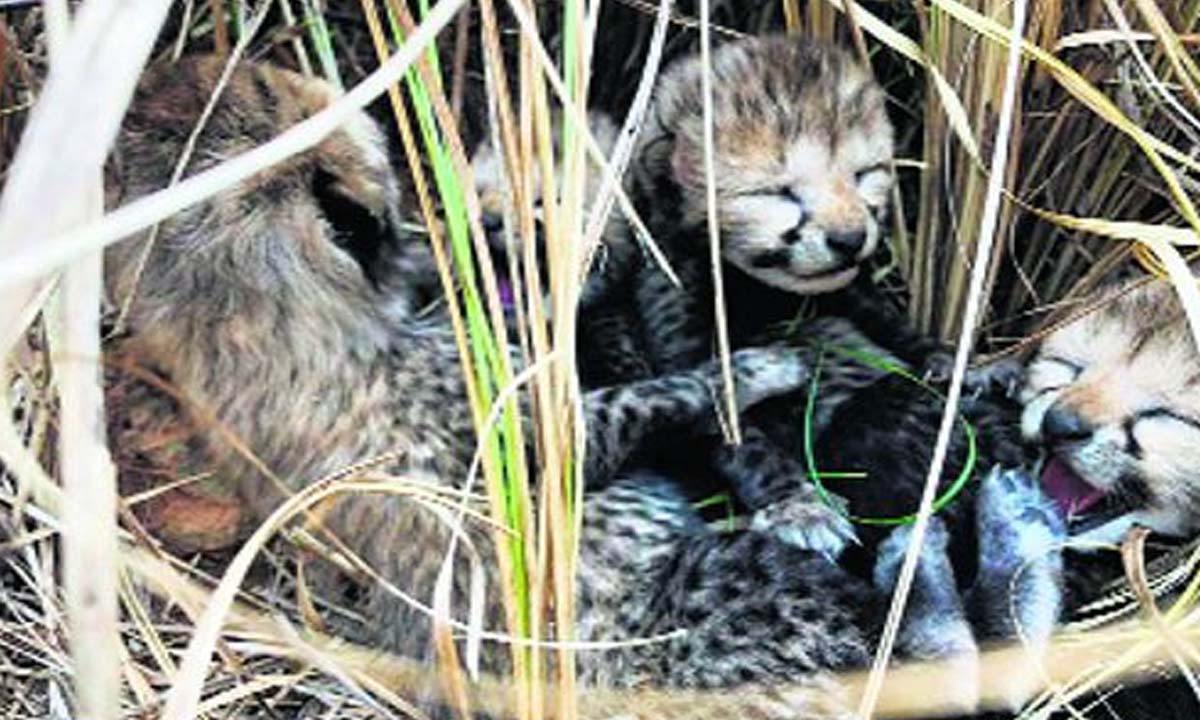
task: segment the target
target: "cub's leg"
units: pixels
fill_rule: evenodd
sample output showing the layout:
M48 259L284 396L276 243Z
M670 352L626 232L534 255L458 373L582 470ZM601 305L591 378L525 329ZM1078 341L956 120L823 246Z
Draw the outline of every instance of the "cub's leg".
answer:
M760 717L769 720L852 717L852 704L841 693L830 672L864 666L870 657L874 624L880 613L874 588L815 553L781 542L771 535L751 531L724 535L711 532L693 537L663 571L650 604L643 612L654 620L640 634L645 637L674 634L669 641L638 647L634 664L666 688L721 690L705 694L704 704L675 708L669 717L716 717L718 711L732 718Z
M921 661L940 661L946 664L958 683L945 697L956 711L970 712L977 708L979 693L979 656L974 634L965 611L948 553L950 536L941 520L934 517L928 527L897 640L897 655L903 658ZM905 524L893 531L879 546L874 576L875 587L888 598L894 592L906 551L910 542L913 525Z
M989 639L1019 639L1029 653L1030 662L1022 664L1020 670L1031 670L1006 676L1005 693L1014 709L1024 703L1040 682L1036 670L1059 619L1063 604L1063 566L1062 547L1066 537L1065 525L1055 506L1043 494L1035 477L1024 470L994 468L982 484L977 502L977 522L980 553L978 574L968 600L975 626L981 637Z
M775 446L760 428L744 425L741 445L723 445L714 452L714 466L729 481L737 497L747 506L755 511L751 523L752 529L773 534L784 542L821 553L832 560L838 556L847 543L856 541L855 529L848 518L844 502L830 493L828 501L819 495L814 485L808 481L803 465Z
M1066 536L1064 523L1056 508L1043 494L1034 478L1024 470L995 468L982 483L977 504L977 521L980 551L978 577L970 595L971 607L981 633L987 637L1008 639L1019 636L1035 642L1044 642L1052 633L1062 607L1063 545Z
M584 410L587 432L586 477L593 483L606 481L656 431L671 428L688 428L715 421L715 407L720 398L720 365L715 360L693 369L666 376L587 392L584 398ZM737 392L738 412L769 397L795 390L807 381L808 371L800 353L789 349L762 348L741 350L734 353L731 359Z

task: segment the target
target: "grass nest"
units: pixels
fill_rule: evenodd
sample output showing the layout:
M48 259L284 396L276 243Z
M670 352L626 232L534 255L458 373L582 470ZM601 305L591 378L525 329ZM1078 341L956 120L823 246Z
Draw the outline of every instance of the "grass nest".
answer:
M875 276L920 330L952 342L968 331L986 354L1019 353L1106 278L1161 271L1177 247L1194 245L1200 218L1192 204L1200 177L1200 77L1194 57L1200 38L1200 2L1043 0L1030 6L1011 129L1002 139L1007 157L978 322L968 322L971 262L985 238L979 229L996 194L987 171L1001 114L1008 32L1015 4L997 0L845 3L840 0L685 0L669 5L670 21L660 49L665 63L698 50L704 16L713 41L787 30L849 44L866 59L885 88L898 134L896 210L888 250L876 261ZM341 718L420 715L405 699L432 670L340 639L366 620L308 592L304 565L293 558L325 551L294 524L260 547L242 578L227 575L236 542L256 529L217 479L179 476L172 458L194 429L168 424L134 440L123 433L122 398L151 389L172 404L171 390L107 357L108 442L122 482L114 518L72 515L79 488L63 480L69 446L86 459L97 449L60 424L62 404L80 401L50 350L59 341L48 299L61 303L96 336L110 328L114 307L101 317L98 291L68 296L12 279L0 282L6 361L4 414L13 419L0 444L0 717L178 717L172 689L190 680L204 689L194 717ZM417 148L397 140L415 166L435 175L454 141L470 144L482 135L488 82L500 68L518 77L536 39L555 62L573 70L572 97L621 116L631 107L655 40L656 1L617 0L590 6L564 0L538 4L530 26L525 4L469 4L436 36L441 92L461 121L461 137ZM400 47L414 35L401 19L434 17L440 5L371 2L187 0L171 4L147 32L154 63L193 53L243 54L353 87L380 67L380 26L384 51ZM40 100L52 57L90 40L105 53L93 85L117 84L122 51L99 41L119 35L124 9L103 18L86 4L75 12L79 33L66 34L67 2L45 2L45 8L0 0L0 188L16 193L11 160ZM1194 597L1169 611L1171 641L1164 642L1157 610L1141 624L1086 623L1052 650L1047 672L1059 686L1027 711L1038 718L1111 687L1195 664ZM497 717L711 717L738 711L737 695L604 693L532 678L458 678L446 685ZM1196 557L1189 546L1140 569L1142 582L1097 599L1102 620L1134 616L1149 601L1141 586L1175 598L1194 575ZM896 669L879 707L892 715L935 713L922 699L936 695L936 669ZM213 660L196 672L180 666L205 608L223 607ZM95 539L89 571L73 575L62 536ZM87 190L47 162L44 177L65 180L28 197L85 196ZM413 116L434 115L414 90L429 80L409 73L402 107ZM0 216L0 266L22 248L25 238ZM440 185L429 227L465 209ZM997 676L1022 656L1011 647L989 653L983 661ZM393 132L395 108L380 100L369 109ZM851 693L871 686L866 673L845 678ZM489 37L499 42L500 56L485 53ZM1196 289L1180 287L1186 304ZM56 148L39 150L51 162Z

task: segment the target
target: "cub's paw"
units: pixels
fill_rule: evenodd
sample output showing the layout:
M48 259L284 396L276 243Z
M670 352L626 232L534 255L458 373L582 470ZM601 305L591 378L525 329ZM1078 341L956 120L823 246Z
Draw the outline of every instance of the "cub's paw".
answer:
M801 389L809 379L809 369L798 350L779 347L740 349L731 355L731 365L735 380L739 410L743 410L767 398ZM721 368L719 361L714 361L713 368L717 387L720 387Z
M1024 365L1018 361L1011 359L1003 359L978 367L968 367L963 379L963 397L970 399L977 399L984 396L1014 398L1023 381L1024 375ZM922 379L937 386L949 383L953 374L954 354L944 351L938 351L929 355L922 368Z
M831 494L834 504L830 505L818 499L792 498L774 503L757 511L751 519L751 530L772 535L784 543L823 554L832 562L836 560L848 543L858 543L855 529L846 512L845 500Z
M1024 380L1025 372L1023 363L1014 359L1006 358L985 365L969 369L964 382L965 388L973 397L987 396L1015 398Z
M929 354L921 368L920 374L923 380L932 384L938 385L946 383L951 379L954 363L954 356L951 352L940 350Z
M977 500L977 520L981 561L986 565L1019 565L1044 555L1060 547L1066 537L1066 528L1064 520L1054 503L1043 493L1035 476L1024 469L994 467L982 482Z
M910 523L899 526L888 535L879 545L876 552L876 564L874 574L874 580L876 587L885 592L891 592L895 585L912 535L914 524ZM935 516L931 518L927 527L921 551L922 558L926 560L939 560L945 557L949 546L950 538L949 533L941 519ZM951 581L948 586L954 586Z
M977 632L988 639L1008 639L1020 637L1027 657L1037 658L1045 649L1061 615L1063 604L1063 569L1062 544L1065 538L1065 524L1056 506L1043 495L1035 476L1023 470L994 468L983 482L977 502L979 546L979 570L971 598ZM999 689L1011 708L1020 708L1040 685L1040 677L1031 665L1030 672L1018 672L1006 678Z

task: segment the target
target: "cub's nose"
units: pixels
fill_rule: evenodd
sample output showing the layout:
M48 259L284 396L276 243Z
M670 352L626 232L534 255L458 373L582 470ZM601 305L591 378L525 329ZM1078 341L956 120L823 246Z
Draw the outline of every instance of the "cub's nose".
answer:
M484 211L481 215L481 223L485 236L490 247L495 251L504 249L505 245L503 216L498 213Z
M856 260L866 244L866 229L861 229L843 231L834 231L827 234L826 241L832 250L846 260Z
M503 218L501 214L485 211L481 215L481 224L485 233L488 235L499 234L503 229Z
M1085 440L1091 437L1094 431L1093 427L1077 413L1056 404L1049 409L1043 418L1041 428L1043 437L1050 442L1071 442Z

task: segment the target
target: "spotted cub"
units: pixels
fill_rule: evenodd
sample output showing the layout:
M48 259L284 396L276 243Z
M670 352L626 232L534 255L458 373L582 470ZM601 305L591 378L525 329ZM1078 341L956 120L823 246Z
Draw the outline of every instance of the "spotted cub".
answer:
M712 56L715 187L726 313L734 348L783 339L809 348L831 334L859 336L878 351L921 374L938 346L907 331L904 319L863 273L864 263L880 245L892 181L893 131L884 107L884 95L867 70L841 49L801 38L780 36L739 40L720 47ZM638 266L630 310L642 359L652 375L690 367L713 357L715 297L707 227L703 140L702 63L689 57L668 70L661 80L632 168L630 184L638 207L683 283L675 288L652 262ZM711 462L762 527L769 526L790 540L835 556L855 534L843 514L818 498L797 455L781 448L753 418L744 425L742 445L712 450ZM831 368L846 364L840 356L828 355L829 374L850 376L852 388L871 384L875 377L850 366L841 374Z
M1049 455L1044 477L1045 486L1071 518L1072 537L1085 542L1117 543L1133 525L1141 525L1166 536L1185 537L1200 532L1200 384L1200 359L1186 317L1173 289L1163 281L1141 287L1109 290L1101 308L1047 336L1031 362L1021 396L1025 408L1020 423L1026 437L1042 445Z
M884 108L884 95L867 70L840 49L793 37L764 37L733 42L718 49L712 56L712 102L716 199L723 259L768 286L808 296L844 288L859 273L859 263L877 249L889 201L893 131ZM685 230L671 241L693 245L678 249L697 253L707 248L707 234L701 231L707 218L702 83L703 64L697 56L671 67L662 77L633 168L634 189L652 230L659 234L676 226Z
M464 537L481 559L494 558L494 531L482 524L448 525L476 449L474 426L452 332L442 317L418 317L408 300L411 280L403 260L418 238L406 233L397 178L378 128L361 114L314 147L167 219L153 242L144 233L112 246L105 255L109 293L129 302L128 331L112 348L169 380L178 398L130 394L132 418L180 413L199 430L175 459L189 471L213 470L234 482L248 512L259 522L290 494L355 467L378 480L380 493L352 493L321 509L322 523L393 586L422 601L433 596L452 537ZM588 430L577 608L580 640L625 640L667 634L663 642L610 645L606 651L579 653L579 668L586 683L610 687L739 688L745 714L783 719L805 714L814 706L776 690L866 662L878 636L879 608L895 581L895 559L908 541L903 527L886 543L875 579L863 581L816 554L757 531L724 535L710 530L673 483L622 470L624 456L665 428L712 423L715 367L707 363L668 375L594 390L582 399ZM222 70L222 60L203 57L152 70L138 89L114 153L113 201L128 202L163 187ZM234 72L197 144L193 173L258 144L329 104L336 95L328 85L268 65L246 64ZM945 537L936 530L925 548L902 651L920 657L957 652L962 644L946 645L941 627L961 627L959 609L947 594ZM357 631L383 648L433 664L431 620L421 606L374 584L360 598L370 625ZM749 348L734 355L742 408L802 386L809 374L798 352ZM996 495L1018 500L979 514L998 530L1022 522L1022 476L996 475ZM494 566L485 561L484 629L502 632L505 615ZM472 567L462 553L451 567L454 611L470 595ZM510 648L486 641L479 660L482 671L504 673ZM1008 573L1024 559L1009 556L993 564ZM421 697L420 704L443 718L433 697ZM394 493L412 487L415 497Z
M1195 538L1200 529L1200 354L1176 292L1166 280L1139 281L1109 286L1086 300L1083 306L1092 310L1049 333L1027 365L1027 375L1019 396L1023 404L1021 429L1027 440L1046 455L1040 484L1068 519L1067 604L1072 616L1126 580L1119 553L1099 551L1121 541L1135 525L1151 530L1151 547ZM1200 707L1191 686L1180 677L1104 694L1104 704L1113 717L1148 719L1197 717ZM1180 584L1154 582L1156 588L1171 594ZM1181 565L1179 559L1163 558L1168 569ZM1173 672L1173 663L1161 668ZM1151 574L1159 563L1150 562Z

